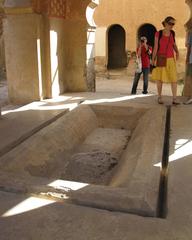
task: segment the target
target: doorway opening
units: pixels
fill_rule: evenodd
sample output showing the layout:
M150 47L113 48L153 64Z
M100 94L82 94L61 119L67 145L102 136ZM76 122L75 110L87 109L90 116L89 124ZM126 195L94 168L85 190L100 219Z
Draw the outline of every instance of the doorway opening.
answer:
M137 38L138 40L142 37L140 36L144 36L147 37L148 41L148 44L153 47L154 45L154 39L155 33L157 30L155 26L151 24L148 23L146 24L141 25L139 29L138 30Z
M112 25L108 30L108 61L107 68L110 69L122 68L127 66L127 60L126 56L125 43L126 35L125 31L123 27L117 24L116 25Z

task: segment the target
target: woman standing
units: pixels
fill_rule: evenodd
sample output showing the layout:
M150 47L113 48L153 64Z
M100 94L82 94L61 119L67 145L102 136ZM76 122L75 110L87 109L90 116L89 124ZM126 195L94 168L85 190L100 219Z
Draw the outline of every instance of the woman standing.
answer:
M173 17L169 16L165 18L165 19L162 23L164 29L159 31L160 32L156 32L155 36L155 40L154 49L152 57L152 64L157 66L153 69L152 75L152 79L157 81L158 101L159 104L163 104L162 95L162 87L163 83L170 83L173 97L172 102L174 104L179 104L176 99L177 93L177 79L176 64L174 54L175 51L176 55L176 59L177 61L179 57L179 53L175 40L175 34L173 30L172 29L175 24L175 20Z

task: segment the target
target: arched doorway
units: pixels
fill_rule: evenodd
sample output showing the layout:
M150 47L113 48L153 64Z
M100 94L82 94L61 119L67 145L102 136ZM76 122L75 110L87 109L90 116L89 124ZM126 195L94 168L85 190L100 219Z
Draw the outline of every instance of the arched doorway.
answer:
M125 49L125 31L123 27L117 24L116 25L112 25L108 30L108 62L107 67L108 69L112 69L126 67L127 63L127 61Z
M156 31L157 31L154 25L150 24L143 24L138 30L137 39L140 39L141 36L146 36L148 40L149 45L153 47L154 45L154 36Z

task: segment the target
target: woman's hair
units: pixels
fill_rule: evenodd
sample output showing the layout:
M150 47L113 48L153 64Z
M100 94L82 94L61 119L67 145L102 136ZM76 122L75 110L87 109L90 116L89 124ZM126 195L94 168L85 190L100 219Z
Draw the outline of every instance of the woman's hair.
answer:
M167 23L171 21L175 21L175 18L171 17L173 16L170 16L166 17L162 23L162 24L165 28L165 23Z

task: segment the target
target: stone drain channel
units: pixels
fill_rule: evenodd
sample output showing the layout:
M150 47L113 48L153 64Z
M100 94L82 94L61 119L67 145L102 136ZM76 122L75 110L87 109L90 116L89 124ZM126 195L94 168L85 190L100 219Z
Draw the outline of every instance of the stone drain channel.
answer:
M169 109L161 108L148 108L141 106L90 105L82 104L77 108L59 117L58 119L39 131L7 153L0 157L0 166L2 174L0 176L1 183L0 190L38 196L90 207L108 210L135 214L147 217L165 217L165 208L166 194L162 189L166 189L166 183L164 183L163 175L167 177L167 165L163 165L162 171L156 165L162 162L162 149L164 149L163 156L167 156L164 147L164 130L165 132L165 139L169 137L165 128L165 118L167 127Z
M164 142L162 158L162 165L160 181L159 190L158 205L158 209L157 216L161 218L166 218L166 217L168 213L168 209L167 204L168 206L167 200L168 202L167 196L168 178L169 157L169 143L170 135L171 111L171 107L167 105L166 116L165 129Z

